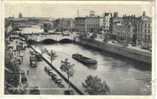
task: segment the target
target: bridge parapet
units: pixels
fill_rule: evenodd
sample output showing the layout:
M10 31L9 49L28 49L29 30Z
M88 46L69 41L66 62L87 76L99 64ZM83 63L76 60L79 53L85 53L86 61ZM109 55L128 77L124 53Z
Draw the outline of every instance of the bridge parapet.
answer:
M59 41L63 39L75 40L73 39L77 36L71 35L66 36L60 35L27 35L28 39L38 41L38 42L41 41L48 39L53 39L51 40Z

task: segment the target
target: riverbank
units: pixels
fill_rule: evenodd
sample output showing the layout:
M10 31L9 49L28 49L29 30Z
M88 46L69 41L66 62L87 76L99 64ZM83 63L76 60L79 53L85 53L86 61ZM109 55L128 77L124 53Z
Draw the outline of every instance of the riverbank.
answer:
M87 39L80 39L74 40L64 39L60 41L50 40L52 39L48 39L38 42L30 40L29 39L29 43L34 44L48 44L63 43L63 44L66 43L73 43L78 44L82 46L89 47L93 49L99 50L103 52L108 52L116 55L121 56L125 58L132 59L132 60L148 64L152 65L151 64L151 52L146 51L142 51L138 50L125 47L121 46L117 46L112 44L107 43L95 40Z
M102 42L94 40L86 39L78 39L80 40L76 40L75 43L85 46L86 46L96 49L106 52L112 53L118 55L131 59L137 61L149 64L151 64L151 53L139 51L137 50L124 47L117 46Z

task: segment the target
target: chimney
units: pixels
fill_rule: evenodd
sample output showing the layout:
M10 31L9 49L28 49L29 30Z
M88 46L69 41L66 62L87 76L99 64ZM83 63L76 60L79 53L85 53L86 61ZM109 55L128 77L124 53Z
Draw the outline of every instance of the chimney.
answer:
M146 12L144 10L143 12L143 16L146 16Z
M79 8L77 11L77 17L79 17Z
M95 11L90 11L89 14L90 18L91 17L95 16Z
M113 14L114 17L118 17L118 12L114 12L114 16Z

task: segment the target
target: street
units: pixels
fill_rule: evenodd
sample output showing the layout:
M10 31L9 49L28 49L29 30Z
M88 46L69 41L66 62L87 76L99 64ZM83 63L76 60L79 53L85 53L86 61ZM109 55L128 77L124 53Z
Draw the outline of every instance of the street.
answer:
M25 71L25 73L26 73L29 85L29 88L36 86L38 86L40 89L40 93L43 94L64 94L64 91L62 91L66 89L63 88L58 88L55 83L51 80L50 76L44 71L44 67L47 66L48 66L44 61L40 62L38 62L38 64L37 68L32 68L29 63L30 51L30 50L28 47L24 53L24 60L22 64L20 65L20 69ZM27 72L27 71L29 71L28 75Z

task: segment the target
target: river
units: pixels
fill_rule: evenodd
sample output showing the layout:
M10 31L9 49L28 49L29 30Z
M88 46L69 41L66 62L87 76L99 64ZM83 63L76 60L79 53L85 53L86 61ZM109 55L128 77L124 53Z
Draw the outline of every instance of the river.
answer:
M102 53L98 51L83 47L79 45L73 44L53 44L51 45L37 45L37 47L41 48L45 48L49 50L54 50L58 56L53 62L53 65L59 70L60 70L60 66L61 60L63 60L66 58L68 58L71 63L74 64L75 64L74 69L74 76L70 78L71 82L75 84L80 90L84 91L84 89L82 86L82 84L85 80L88 75L98 76L102 80L106 81L106 82L110 88L112 96L113 95L144 95L151 94L150 82L151 78L151 71L144 68L142 67L149 67L145 64L137 63L137 62L127 59L117 56L112 55L108 53ZM71 58L73 53L78 53L83 54L83 55L97 60L98 61L97 68L93 69L94 68L89 68L81 63Z

